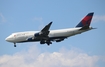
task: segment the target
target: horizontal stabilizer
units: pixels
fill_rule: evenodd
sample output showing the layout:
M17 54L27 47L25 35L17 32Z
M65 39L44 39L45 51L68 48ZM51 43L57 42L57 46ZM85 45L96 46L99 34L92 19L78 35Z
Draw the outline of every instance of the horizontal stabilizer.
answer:
M80 29L80 30L84 30L89 29L89 26L85 26Z
M82 30L93 29L98 29L96 28L91 27L87 26L85 26L80 29L78 30Z

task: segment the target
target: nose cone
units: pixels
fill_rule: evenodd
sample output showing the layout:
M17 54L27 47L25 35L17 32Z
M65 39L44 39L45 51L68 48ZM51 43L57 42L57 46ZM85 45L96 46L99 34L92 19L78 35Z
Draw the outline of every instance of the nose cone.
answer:
M5 40L9 42L13 42L14 39L13 36L9 35L11 36L8 36Z
M5 40L9 42L11 41L11 40L8 36Z
M7 41L8 41L8 38L4 39Z

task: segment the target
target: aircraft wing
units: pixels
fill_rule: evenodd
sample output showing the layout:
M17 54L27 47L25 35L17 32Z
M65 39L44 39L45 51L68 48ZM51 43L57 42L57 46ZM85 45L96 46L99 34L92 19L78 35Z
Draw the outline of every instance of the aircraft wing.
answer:
M48 35L50 31L49 30L52 23L51 21L50 23L43 28L40 32L34 34L36 35L33 36L37 37L41 37L42 39L45 38L46 39L47 38L48 40Z
M43 28L40 32L41 36L44 37L48 37L48 35L50 31L49 30L52 23L51 21L50 23Z
M43 28L40 32L35 34L34 36L40 38L42 40L40 42L41 44L46 43L49 45L53 43L49 40L49 36L48 35L50 31L49 30L52 23L51 21L50 23Z
M49 31L50 25L51 27L52 22L49 23L49 24L44 27L41 31L41 32L45 31Z

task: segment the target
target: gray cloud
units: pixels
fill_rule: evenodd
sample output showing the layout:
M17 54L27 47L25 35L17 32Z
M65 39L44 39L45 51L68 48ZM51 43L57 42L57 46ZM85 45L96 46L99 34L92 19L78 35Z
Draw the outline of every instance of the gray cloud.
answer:
M60 51L50 52L42 52L44 53L40 52L40 51L37 46L33 46L35 45L31 46L27 51L24 51L18 52L12 55L6 55L0 56L0 67L94 67L96 66L96 62L98 62L99 58L99 57L95 55L91 56L90 56L86 53L82 52L78 49L75 50L74 48L69 50L65 49L67 48L63 49L65 48L58 50Z

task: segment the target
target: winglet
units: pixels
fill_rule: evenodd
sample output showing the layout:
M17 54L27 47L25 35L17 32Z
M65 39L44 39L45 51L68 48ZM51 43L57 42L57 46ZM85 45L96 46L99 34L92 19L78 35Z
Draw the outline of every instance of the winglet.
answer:
M94 12L90 12L92 13L88 13L81 21L76 27L79 27L90 26L90 25Z

